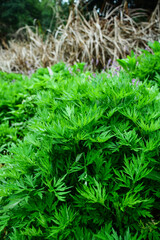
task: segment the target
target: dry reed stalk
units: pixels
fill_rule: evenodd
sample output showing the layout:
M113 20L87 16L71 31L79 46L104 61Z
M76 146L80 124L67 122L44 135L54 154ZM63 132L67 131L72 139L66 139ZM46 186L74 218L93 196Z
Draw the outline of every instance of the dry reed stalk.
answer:
M43 37L36 32L33 32L30 27L26 27L28 41L17 42L14 40L10 41L8 49L0 49L0 70L8 72L14 71L28 74L37 69L37 68L50 66L60 61L63 61L69 64L73 64L78 61L87 63L90 70L94 70L97 68L105 68L109 66L108 61L112 60L112 62L119 58L124 58L133 50L136 54L140 54L140 48L146 48L148 41L160 40L160 4L158 4L149 22L142 22L139 24L135 23L132 18L125 14L118 8L108 11L103 19L99 18L98 14L95 11L88 22L83 15L76 9L71 11L66 25L61 25L59 27L54 35L48 35L44 41ZM118 11L120 15L116 15Z
M38 68L42 67L46 67L49 65L53 64L54 59L53 56L54 56L53 52L55 47L54 46L54 38L48 35L45 41L44 41L42 36L38 34L37 30L35 33L31 30L31 28L27 26L25 28L27 35L27 41L21 41L11 40L9 43L9 47L8 49L4 49L0 48L0 69L1 71L10 72L15 72L22 73L30 75L32 73ZM49 38L51 37L51 41Z
M110 11L106 14L105 18L101 19L99 18L97 13L95 11L93 16L88 23L79 11L77 15L74 15L74 12L71 12L67 25L62 29L60 38L58 39L59 43L56 47L56 53L55 57L57 61L62 59L62 60L72 64L78 60L86 62L89 64L91 69L95 69L97 66L104 69L109 59L111 59L114 61L118 58L125 58L129 54L131 50L138 54L140 53L140 48L146 48L149 41L159 40L160 36L159 19L160 21L160 9L158 4L151 18L149 23L143 22L139 24L135 23L128 15L124 15L122 11L118 11L120 12L119 17L114 14L119 10L118 7L114 10ZM63 57L60 59L58 59L58 56Z

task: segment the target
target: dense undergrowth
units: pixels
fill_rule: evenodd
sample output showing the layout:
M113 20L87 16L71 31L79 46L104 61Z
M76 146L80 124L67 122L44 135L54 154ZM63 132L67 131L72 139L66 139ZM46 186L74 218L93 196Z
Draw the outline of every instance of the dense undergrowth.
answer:
M160 44L156 42L151 46L154 54L144 51L141 56L137 57L132 53L131 57L118 61L124 69L113 69L109 72L93 73L85 69L85 64L80 63L71 67L61 63L47 69L39 69L30 78L22 75L14 74L0 73L0 116L0 149L1 153L0 158L1 165L0 172L1 189L0 204L0 223L1 239L21 240L25 239L94 240L124 240L159 239L160 230L160 208L159 204L160 192L160 169L159 160L160 138L160 72L159 68L160 62Z

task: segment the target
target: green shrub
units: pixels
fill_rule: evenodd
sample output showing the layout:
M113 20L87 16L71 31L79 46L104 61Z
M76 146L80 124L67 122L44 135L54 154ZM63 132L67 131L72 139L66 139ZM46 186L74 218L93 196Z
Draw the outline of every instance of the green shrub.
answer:
M7 89L2 98L2 102L6 102L3 106L10 106L12 116L18 103L18 112L24 110L27 117L23 118L25 113L20 112L20 121L14 114L16 121L28 124L22 139L16 139L9 148L7 154L1 154L0 160L3 165L0 170L1 191L0 204L0 224L1 238L16 240L27 239L65 239L69 240L88 239L97 240L101 239L118 240L158 239L160 222L159 221L159 200L160 194L159 185L160 181L159 176L160 169L159 162L160 134L160 93L157 85L152 86L145 81L133 85L132 78L122 71L117 75L103 72L94 74L88 71L84 72L84 63L69 68L65 64L61 63L47 69L39 69L30 79L26 79L17 85L16 90L7 102ZM26 108L22 109L23 101L18 95L21 90L26 101ZM13 132L14 137L17 132Z

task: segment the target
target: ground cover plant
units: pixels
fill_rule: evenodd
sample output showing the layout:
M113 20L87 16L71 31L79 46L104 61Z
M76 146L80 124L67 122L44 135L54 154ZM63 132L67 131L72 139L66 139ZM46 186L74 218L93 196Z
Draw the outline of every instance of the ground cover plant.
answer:
M115 240L126 239L124 240L159 239L160 230L160 209L159 205L160 191L159 185L160 181L159 175L160 171L159 159L160 139L160 96L159 87L156 82L152 83L144 79L138 82L133 80L132 75L122 70L113 69L109 72L104 71L93 73L86 69L85 63L79 63L73 66L60 63L48 68L38 69L30 78L22 75L0 73L1 89L1 130L6 122L6 117L10 123L3 128L11 132L13 128L14 141L6 138L2 131L2 143L9 142L9 144L4 146L0 158L1 167L0 172L1 191L0 200L0 225L1 239L21 240L30 239L49 239L74 240L87 239L98 240L102 239ZM23 129L16 128L20 122Z

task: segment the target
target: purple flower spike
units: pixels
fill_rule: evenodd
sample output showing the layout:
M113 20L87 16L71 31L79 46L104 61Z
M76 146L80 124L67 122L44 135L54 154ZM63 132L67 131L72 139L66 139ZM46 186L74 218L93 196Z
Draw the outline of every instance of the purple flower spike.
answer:
M120 71L120 66L117 66L116 69L118 71Z
M94 59L92 57L91 64L95 63L94 62Z
M96 74L94 72L93 75L94 79L96 76Z
M72 68L70 67L68 67L68 70L71 75L72 75L73 71L72 73Z
M34 69L30 69L28 72L28 75L32 75L35 71Z
M107 64L107 68L109 68L110 65L112 60L110 59L109 59Z
M136 82L136 86L138 86L140 82L139 80Z
M135 82L137 87L140 83L140 81L136 79L132 79L132 84L135 85Z
M133 86L136 81L136 79L132 79L132 82Z
M97 58L96 63L96 67L98 65L99 61Z
M117 71L114 71L113 76L117 75Z
M110 65L111 61L111 57L108 61L108 65Z

